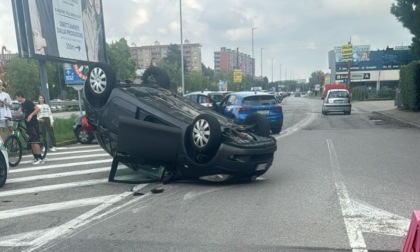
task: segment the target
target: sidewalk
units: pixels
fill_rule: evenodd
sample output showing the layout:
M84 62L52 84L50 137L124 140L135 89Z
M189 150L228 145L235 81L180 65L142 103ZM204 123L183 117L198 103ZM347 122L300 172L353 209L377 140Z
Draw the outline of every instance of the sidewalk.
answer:
M412 112L408 111L398 110L394 104L394 100L387 100L385 101L356 101L352 102L352 106L364 111L379 114L390 119L390 120L397 121L404 124L420 129L420 112Z

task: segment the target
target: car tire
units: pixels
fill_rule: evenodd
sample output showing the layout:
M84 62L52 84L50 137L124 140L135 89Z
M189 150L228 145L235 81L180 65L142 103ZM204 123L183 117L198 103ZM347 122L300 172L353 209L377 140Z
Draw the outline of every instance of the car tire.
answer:
M90 134L85 131L84 131L82 127L78 127L76 131L76 137L78 142L82 144L91 144L93 140L93 138Z
M201 153L207 153L211 154L215 153L218 149L221 143L221 135L222 137L221 127L219 122L216 118L211 115L207 114L201 114L194 119L191 130L191 142L194 150Z
M149 66L145 71L142 76L142 79L143 83L166 89L170 89L170 82L169 75L162 69L158 67L153 66Z
M107 101L116 83L116 76L114 71L110 65L103 63L99 63L97 64L93 64L89 66L89 70L86 82L84 87L85 93L86 98L89 103L90 104L95 107L101 107L106 104Z
M248 115L243 122L243 125L253 126L248 129L248 131L256 134L260 136L266 137L269 136L270 132L270 125L268 119L264 116L260 114L256 113L251 113L253 114Z

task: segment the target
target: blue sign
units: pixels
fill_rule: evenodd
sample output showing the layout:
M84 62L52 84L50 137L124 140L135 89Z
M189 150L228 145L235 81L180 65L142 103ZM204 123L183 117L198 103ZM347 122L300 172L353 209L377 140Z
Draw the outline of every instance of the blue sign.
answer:
M85 82L87 78L88 70L88 66L75 64L65 64L63 65L64 71L64 79L66 84L69 85L83 85Z

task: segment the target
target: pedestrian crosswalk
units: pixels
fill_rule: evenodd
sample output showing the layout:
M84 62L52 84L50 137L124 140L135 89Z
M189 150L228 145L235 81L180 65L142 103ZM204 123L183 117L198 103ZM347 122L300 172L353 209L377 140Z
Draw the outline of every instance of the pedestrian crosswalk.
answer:
M45 163L40 165L32 165L32 155L24 156L21 163L17 166L11 168L5 186L0 189L0 251L19 247L19 250L28 251L36 250L52 240L65 235L75 228L82 226L105 215L109 212L115 211L128 200L128 196L132 196L132 185L121 183L109 183L108 178L113 158L98 145L85 145L75 144L69 146L57 148L57 152L48 153ZM146 184L138 186L140 188L146 186Z

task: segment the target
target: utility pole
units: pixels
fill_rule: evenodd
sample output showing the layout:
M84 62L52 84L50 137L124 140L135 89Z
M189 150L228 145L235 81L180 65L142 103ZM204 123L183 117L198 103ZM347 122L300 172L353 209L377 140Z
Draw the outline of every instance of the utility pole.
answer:
M261 48L261 80L263 77L263 49L265 48Z
M254 80L255 78L255 66L254 51L254 30L258 28L257 27L253 27L252 30L252 76Z

